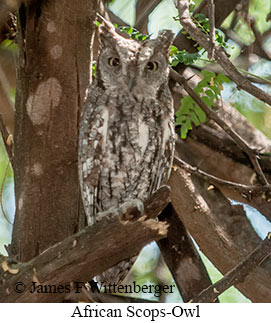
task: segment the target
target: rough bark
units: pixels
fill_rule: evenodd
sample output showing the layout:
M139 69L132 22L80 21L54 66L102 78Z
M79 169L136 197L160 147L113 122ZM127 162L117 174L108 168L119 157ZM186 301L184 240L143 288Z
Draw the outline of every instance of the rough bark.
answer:
M66 0L56 1L38 1L31 4L22 4L19 9L18 16L18 37L19 55L17 65L17 73L18 77L16 101L15 128L15 165L14 174L15 180L16 212L12 242L12 254L17 255L19 260L26 261L34 257L50 246L78 231L78 212L80 200L77 172L77 139L79 112L83 101L85 90L90 78L90 48L95 27L94 23L97 1L80 0L75 2Z
M192 175L176 167L171 176L170 183L172 190L171 198L173 206L187 229L191 234L200 247L202 251L223 274L227 272L237 265L250 252L258 246L260 239L254 231L245 215L242 206L232 206L228 200L223 196L219 190L214 187L209 187L209 183L199 179L194 175ZM254 302L271 302L271 262L269 258L264 264L262 268L256 268L255 271L247 276L243 283L236 286L242 293ZM192 150L186 145L179 143L177 145L177 152L180 157L191 164L195 163L195 156L197 152Z
M187 302L198 295L201 291L211 285L212 283L205 267L193 242L186 229L171 204L169 204L163 211L159 219L164 220L169 224L168 233L166 238L160 240L158 244L164 259L178 287L180 293L184 302Z
M229 15L235 8L236 6L240 1L241 0L232 0L228 1L222 0L216 0L215 3L215 26L218 28L222 23ZM174 41L174 44L180 49L185 49L190 52L194 52L197 50L194 46L194 41L190 39L187 39L187 35L185 35L180 32L179 32ZM202 13L208 16L208 5L207 1L202 1L202 5L200 5L198 9L194 12L197 13Z
M191 301L196 303L209 302L214 302L218 296L234 284L237 284L244 281L244 279L247 275L249 273L253 272L254 268L261 265L271 254L271 234L269 233L265 239L265 240L260 243L255 250L252 251L243 261L230 271L220 280L211 286L204 290L196 297Z
M26 3L20 7L18 18L18 42L20 50L18 62L18 82L16 103L15 156L15 183L17 208L12 243L12 254L17 255L20 261L28 261L52 245L70 236L82 227L79 217L80 202L77 175L77 131L79 111L83 101L85 88L89 81L90 47L92 43L94 14L97 7L96 1L62 1L43 0L32 4ZM259 197L247 200L242 197L239 192L217 185L213 188L205 181L176 167L170 181L172 188L172 203L186 229L179 227L180 237L176 232L173 221L168 238L164 240L165 245L164 256L167 248L177 244L178 248L174 258L174 252L169 252L166 260L173 273L189 264L189 259L177 256L180 250L187 255L192 252L193 264L200 266L201 278L194 282L197 269L180 278L179 283L183 283L183 294L186 301L207 285L208 277L204 277L204 270L193 249L185 250L185 246L191 246L186 230L192 235L202 250L222 273L226 273L240 262L260 241L246 218L241 206L232 207L225 196L251 204L257 208L270 218L270 200ZM248 184L254 173L247 157L236 144L220 129L209 123L207 127L203 126L193 131L190 138L181 147L177 145L177 150L186 161L220 177L237 182L241 180ZM271 302L270 261L266 261L262 268L258 268L236 287L254 302ZM267 150L271 147L256 130L248 127L247 121L241 120L235 115L223 115L219 112L221 119L234 121L230 126L243 136L249 131L254 134L248 139L248 143L256 142L255 147L260 148L262 143ZM239 1L216 0L216 27L220 24ZM41 258L34 258L35 267L40 266L44 282L61 284L50 272L48 263L43 269ZM262 166L267 175L271 175L270 156L261 157ZM68 280L77 279L79 275L73 266ZM111 250L99 250L111 259ZM127 253L127 258L129 252L138 247L131 244ZM80 272L82 279L87 279L86 272ZM185 41L181 41L180 49L185 48ZM32 272L27 278L29 283L33 276ZM47 254L58 249L55 245ZM187 244L182 244L182 237L185 237ZM142 25L146 27L146 14ZM64 266L58 274L62 276ZM96 270L103 271L104 266Z
M11 101L10 96L11 90L15 88L16 84L15 70L14 61L14 57L13 53L9 50L0 48L0 112L3 118L4 122L8 129L11 134L15 133L14 132L14 106Z
M142 212L141 201L129 201L120 208L101 213L99 222L92 226L86 228L51 247L35 258L25 263L12 264L12 259L0 255L0 302L54 302L63 300L65 293L68 297L72 292L74 286L76 292L77 281L83 287L85 282L90 280L96 275L115 265L121 261L137 254L147 244L154 240L158 240L166 236L168 226L166 222L159 222L155 219L167 204L170 191L168 187L164 187L148 199L144 204L145 211ZM57 288L57 292L45 293L39 292L40 288L53 290ZM31 293L33 282L42 287L37 288L37 292Z

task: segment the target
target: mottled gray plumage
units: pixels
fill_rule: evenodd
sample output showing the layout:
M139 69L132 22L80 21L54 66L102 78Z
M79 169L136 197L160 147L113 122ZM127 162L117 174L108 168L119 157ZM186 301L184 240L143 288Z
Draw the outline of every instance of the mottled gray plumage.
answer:
M172 165L174 150L174 126L172 98L168 86L168 75L169 71L167 62L169 49L173 36L172 32L167 30L160 32L157 39L140 42L125 38L117 33L111 25L107 23L99 27L102 47L97 63L95 80L88 89L83 113L81 117L79 140L79 176L83 202L87 219L88 225L94 225L96 213L119 205L126 201L136 198L144 200L168 181ZM123 261L115 267L103 273L100 279L111 283L121 280L129 267L129 262Z

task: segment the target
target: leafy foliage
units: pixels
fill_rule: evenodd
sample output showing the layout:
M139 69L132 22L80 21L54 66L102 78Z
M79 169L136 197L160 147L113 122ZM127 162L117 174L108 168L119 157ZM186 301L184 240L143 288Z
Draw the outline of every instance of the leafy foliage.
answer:
M148 38L148 36L144 34L140 33L141 32L131 26L122 26L118 28L123 32L125 32L130 35L131 38L136 40L139 41L143 41ZM115 25L116 27L118 26L116 25Z
M179 109L176 113L176 118L175 125L180 127L180 134L182 139L186 139L188 131L192 129L192 124L198 126L206 121L206 114L192 98L191 96L187 96L181 99L181 105ZM201 73L203 78L194 89L195 93L200 96L202 100L207 106L211 108L215 105L215 101L219 99L221 92L223 89L222 83L231 81L224 75L220 74L216 75L215 73L209 71L203 70Z
M194 63L200 56L199 52L194 53L190 53L185 50L179 51L178 48L172 45L169 57L170 59L170 65L174 67L175 66L180 63L182 63L186 65L190 65Z
M96 75L96 67L97 63L98 62L94 61L92 63L92 76L95 77Z
M209 35L210 31L209 20L204 14L200 13L193 15L191 13L191 17L196 26L204 33L207 35ZM215 40L217 44L217 45L222 47L227 48L227 44L224 39L224 35L222 31L216 28L215 31ZM194 39L184 30L182 30L182 34L187 35L187 39ZM203 48L196 43L195 46L198 50L201 50ZM177 17L173 17L174 20L179 21L179 16L175 16Z

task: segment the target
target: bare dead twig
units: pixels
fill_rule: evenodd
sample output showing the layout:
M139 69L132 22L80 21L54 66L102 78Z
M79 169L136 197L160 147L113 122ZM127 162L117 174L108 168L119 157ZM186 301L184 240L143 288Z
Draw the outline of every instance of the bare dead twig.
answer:
M148 17L149 15L161 1L162 0L151 0L153 1L145 0L138 0L136 6L136 16L135 27L142 32L142 29L145 24L148 20Z
M255 19L250 19L250 27L255 37L255 39L254 43L249 46L252 47L254 53L255 53L261 57L268 60L270 59L270 55L264 50L264 35L261 35L259 31L257 30L256 25ZM269 33L270 35L270 31L269 29Z
M0 187L0 200L1 210L5 218L8 222L8 223L12 224L12 223L8 217L5 211L3 203L3 196L4 186L7 175L8 170L9 162L8 162L5 168L5 169L2 181Z
M241 136L217 115L217 113L209 108L193 90L188 84L184 77L182 76L171 68L170 71L170 77L176 82L184 86L184 88L187 92L193 99L202 109L206 114L207 116L218 124L236 143L248 156L252 164L254 169L263 185L269 185L269 184L259 164L258 159L259 158L258 153L252 150Z
M214 57L215 37L215 7L214 0L208 0L208 15L209 21L210 37L210 41L208 53L208 57L211 61Z
M5 125L1 113L0 116L0 131L3 141L4 144L9 158L9 160L12 166L13 166L13 162L14 158L13 153L13 148L12 137L8 130L7 129Z
M196 74L196 71L202 72L200 71L204 70L208 70L213 72L217 74L220 73L221 73L221 69L218 65L214 64L210 65L208 65L204 67L197 66L195 65L191 65L190 67L192 71L194 70ZM238 69L244 74L246 74L247 80L248 78L250 82L261 84L266 84L270 85L271 84L271 80L258 76L253 76L245 73L249 73L245 70ZM234 81L230 78L232 77L226 73L222 73L226 76L231 80Z
M265 192L271 192L271 185L264 185L266 186L258 185L247 185L233 182L219 178L213 175L201 170L198 168L187 163L183 160L175 156L174 159L174 163L175 163L180 167L190 173L196 174L197 175L203 178L213 184L219 184L224 186L233 187L231 188L238 190L243 196L245 195L248 199L251 194L259 194Z
M210 286L204 290L196 297L190 301L194 303L213 302L217 299L218 296L232 286L242 282L246 276L265 260L271 253L271 233L268 233L267 237L239 264L230 271L220 280L216 283Z
M0 92L3 97L2 98L3 105L0 110L2 114L2 118L4 118L5 122L5 124L9 126L7 127L10 134L13 134L13 126L14 112L15 110L13 102L12 102L10 97L11 89L12 89L8 79L0 63Z

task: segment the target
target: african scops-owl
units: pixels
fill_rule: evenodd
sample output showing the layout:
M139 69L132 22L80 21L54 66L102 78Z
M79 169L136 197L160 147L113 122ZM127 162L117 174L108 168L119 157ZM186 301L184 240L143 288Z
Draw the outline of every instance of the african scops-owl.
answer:
M172 166L174 151L174 115L172 98L168 85L168 56L174 33L168 30L161 31L156 39L148 39L140 42L123 36L116 32L112 24L106 23L99 26L100 32L101 49L97 62L95 79L88 89L80 124L79 139L79 157L78 161L80 182L83 202L88 224L93 225L98 212L104 211L110 208L119 206L124 202L136 198L143 201L168 181ZM122 276L121 271L130 266L125 261L102 274L102 279L112 283L121 280Z

